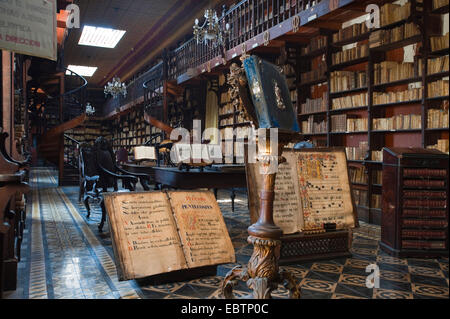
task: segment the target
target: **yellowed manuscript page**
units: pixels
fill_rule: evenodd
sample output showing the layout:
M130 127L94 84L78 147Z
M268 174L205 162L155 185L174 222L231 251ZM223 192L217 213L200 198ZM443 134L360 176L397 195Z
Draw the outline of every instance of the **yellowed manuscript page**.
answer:
M168 199L166 194L162 192L142 193L112 193L104 195L105 204L110 220L112 236L122 275L124 280L147 277L153 275L187 268L187 266Z
M181 239L186 260L189 268L199 267L207 265L211 265L235 262L235 255L233 246L230 238L221 212L213 193L207 191L189 192L176 191L172 192L168 192Z

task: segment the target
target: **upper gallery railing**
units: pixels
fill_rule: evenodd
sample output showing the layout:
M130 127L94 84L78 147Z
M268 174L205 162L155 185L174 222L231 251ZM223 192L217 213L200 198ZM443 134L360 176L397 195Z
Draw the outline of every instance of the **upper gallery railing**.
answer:
M162 85L163 79L164 67L164 63L161 61L149 70L143 73L128 83L127 84L127 96L125 97L121 96L117 99L109 98L106 102L105 106L103 110L103 115L107 115L109 114L118 108L127 104L140 102L139 99L144 97L145 92L144 87L144 83L151 81L156 81Z
M323 0L242 0L221 15L219 22L223 27L227 22L230 26L230 34L224 46L220 47L209 46L202 43L198 45L194 38L192 38L174 51L173 51L169 60L168 75L171 80L177 79L181 75L189 72L189 69L194 68L215 58L224 55L224 51L227 51L240 45L256 36L265 32L295 15L318 4Z

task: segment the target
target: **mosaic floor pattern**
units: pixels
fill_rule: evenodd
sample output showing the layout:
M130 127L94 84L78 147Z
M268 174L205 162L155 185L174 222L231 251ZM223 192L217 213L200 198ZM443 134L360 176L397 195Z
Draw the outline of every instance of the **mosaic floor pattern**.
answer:
M176 282L160 285L149 285L143 281L118 282L108 227L106 223L103 234L98 232L97 227L101 217L101 209L93 204L90 220L86 218L86 211L84 205L78 202L78 187L57 187L56 172L46 169L34 169L31 176L32 200L27 207L28 218L22 248L22 258L19 264L17 291L6 292L5 297L11 299L133 299L138 298L151 299L196 298L200 299L221 298L221 286L223 278L228 271L238 264L246 265L252 252L252 246L247 243L247 228L250 223L245 194L238 194L236 198L235 212L231 212L231 203L228 190L219 191L218 201L235 248L237 263L218 266L216 276L209 276L181 282ZM401 259L390 256L379 249L380 230L378 226L361 223L360 227L354 231L354 238L350 258L338 258L329 260L296 264L280 267L290 271L297 277L304 299L398 299L449 298L448 258L436 259ZM377 263L380 270L380 288L370 289L366 287L366 266ZM234 290L237 295L244 295L249 291L244 283L240 283ZM274 298L287 298L288 291L281 287L273 293Z

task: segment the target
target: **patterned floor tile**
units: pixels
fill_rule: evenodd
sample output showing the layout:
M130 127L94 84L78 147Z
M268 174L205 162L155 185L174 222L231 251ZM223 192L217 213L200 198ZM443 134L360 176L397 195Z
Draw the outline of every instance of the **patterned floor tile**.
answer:
M314 279L306 278L300 282L300 286L302 290L304 289L313 290L319 292L329 293L333 293L336 288L336 283L335 283L328 281Z
M367 276L362 276L350 274L341 274L338 282L341 284L354 285L364 287L366 287L366 280Z
M333 273L338 274L342 273L343 268L344 267L339 265L327 263L314 263L311 268L312 271L317 271Z
M380 275L382 279L393 281L404 282L409 283L411 282L411 278L409 273L399 272L396 271L380 270Z
M449 287L439 286L430 285L424 284L412 283L412 291L414 294L427 296L430 297L445 298L449 298Z
M406 292L395 290L384 289L378 288L380 289L374 289L374 292L373 299L412 299L414 298L412 293L410 292Z
M104 224L104 233L98 233L97 227L101 217L101 209L93 202L90 220L86 218L86 210L83 204L78 202L78 187L57 187L56 172L46 169L32 171L31 180L33 202L28 206L29 212L24 240L22 246L23 255L19 267L18 289L13 293L6 294L6 298L41 298L134 299L138 298L155 299L184 299L223 298L221 288L224 276L236 265L246 265L254 247L247 242L247 228L250 224L246 193L237 192L235 212L231 211L228 191L219 190L218 200L236 251L237 263L221 265L217 268L217 275L199 278L183 282L175 282L159 285L151 285L147 279L119 282L115 265L108 223ZM299 284L303 299L399 299L448 298L448 258L431 259L409 258L396 258L379 249L380 227L361 222L353 234L352 257L299 263L280 266L281 270L290 271ZM364 281L371 272L366 272L366 267L371 264L379 265L380 272L380 288L368 289ZM236 296L248 296L250 292L245 282L239 281L233 291ZM273 299L286 299L290 293L281 285L273 294Z

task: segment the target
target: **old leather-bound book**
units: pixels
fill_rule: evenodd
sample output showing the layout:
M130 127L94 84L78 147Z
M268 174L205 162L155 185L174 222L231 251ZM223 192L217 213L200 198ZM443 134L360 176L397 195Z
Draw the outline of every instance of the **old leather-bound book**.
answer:
M285 75L280 72L280 68L256 56L252 56L244 60L243 64L246 74L251 97L256 115L259 124L259 128L276 128L299 132L299 127L292 103Z
M136 279L180 270L235 262L235 256L234 249L219 207L212 192L204 191L159 191L155 192L109 193L104 194L105 205L110 221L111 235L119 280L125 280Z

